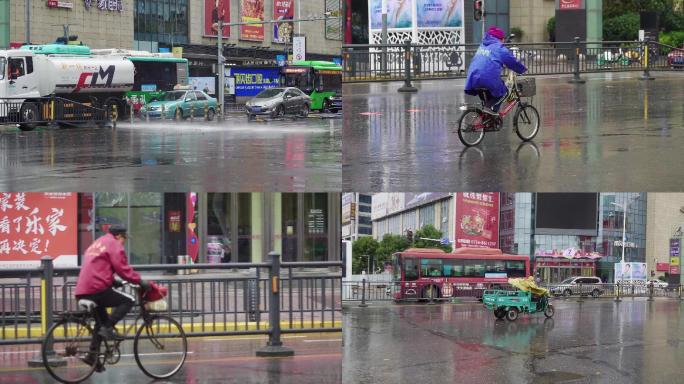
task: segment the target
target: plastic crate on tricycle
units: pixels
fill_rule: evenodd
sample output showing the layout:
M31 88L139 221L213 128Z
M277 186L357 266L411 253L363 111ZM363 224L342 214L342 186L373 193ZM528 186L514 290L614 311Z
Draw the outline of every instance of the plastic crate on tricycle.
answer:
M549 293L547 289L536 286L532 278L525 279L509 279L509 283L518 289L516 290L488 290L483 293L483 303L486 308L494 311L495 316L499 319L506 318L510 321L515 321L521 312L530 313L536 313L543 312L548 319L554 316L554 309L553 305L549 303Z

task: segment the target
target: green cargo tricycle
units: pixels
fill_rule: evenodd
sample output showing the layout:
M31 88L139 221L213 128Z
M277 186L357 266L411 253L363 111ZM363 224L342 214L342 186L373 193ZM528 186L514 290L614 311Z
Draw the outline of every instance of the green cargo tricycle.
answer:
M531 279L509 279L509 283L519 289L515 290L488 290L483 293L483 303L486 308L494 311L495 316L499 319L507 318L510 321L516 321L521 312L530 313L536 313L543 312L548 319L554 316L554 309L553 305L549 303L549 293L547 289L538 287Z

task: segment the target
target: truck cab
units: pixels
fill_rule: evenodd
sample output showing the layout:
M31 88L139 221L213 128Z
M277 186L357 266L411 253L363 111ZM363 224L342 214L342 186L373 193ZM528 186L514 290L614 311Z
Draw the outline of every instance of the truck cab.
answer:
M40 97L38 79L38 75L35 69L35 57L33 52L25 50L9 50L7 51L0 51L0 98L18 98L23 99L35 97Z

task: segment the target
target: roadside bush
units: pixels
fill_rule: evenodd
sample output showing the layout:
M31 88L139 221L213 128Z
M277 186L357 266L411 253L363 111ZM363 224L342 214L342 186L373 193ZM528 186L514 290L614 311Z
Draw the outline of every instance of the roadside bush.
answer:
M659 35L659 39L660 43L668 45L679 48L681 48L684 43L684 31L674 31L670 32L661 32Z
M619 16L604 20L603 31L603 39L607 41L628 40L634 40L638 39L638 34L640 27L640 17L638 13L630 12Z
M549 19L547 23L547 30L549 41L554 42L555 42L555 31L556 21L555 16Z

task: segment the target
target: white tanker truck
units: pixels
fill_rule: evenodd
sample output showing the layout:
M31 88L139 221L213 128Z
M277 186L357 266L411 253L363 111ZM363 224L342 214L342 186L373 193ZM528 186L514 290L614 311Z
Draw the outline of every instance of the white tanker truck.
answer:
M45 120L41 112L47 110L45 104L50 102L48 97L53 95L76 102L87 103L95 107L108 108L116 104L122 114L125 107L124 94L132 88L134 81L134 66L131 61L123 57L60 54L60 45L47 46L29 46L14 50L0 50L0 120L17 122L22 130L30 130ZM67 47L73 53L73 47L63 46L66 52Z

